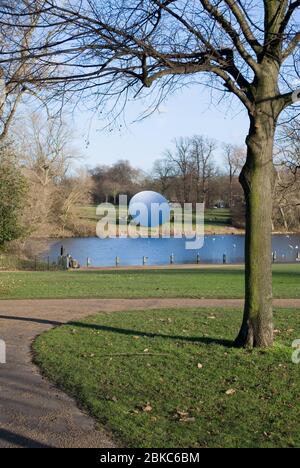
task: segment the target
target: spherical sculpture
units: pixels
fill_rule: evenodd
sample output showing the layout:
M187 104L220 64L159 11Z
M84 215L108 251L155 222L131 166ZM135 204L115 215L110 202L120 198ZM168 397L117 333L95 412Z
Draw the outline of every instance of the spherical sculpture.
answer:
M144 227L153 228L164 224L170 220L170 208L167 199L160 194L156 192L152 191L142 191L135 195L131 200L129 206L129 213L136 223Z

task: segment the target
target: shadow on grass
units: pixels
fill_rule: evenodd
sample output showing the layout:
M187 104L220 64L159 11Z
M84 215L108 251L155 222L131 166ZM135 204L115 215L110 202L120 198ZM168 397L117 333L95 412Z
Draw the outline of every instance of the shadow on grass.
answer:
M123 335L132 336L137 336L151 338L160 338L169 339L177 341L182 341L203 344L210 345L215 344L226 347L231 348L235 347L233 341L223 339L206 337L193 337L177 335L166 335L158 333L154 333L114 327L101 325L92 324L80 322L71 322L67 325L83 328L93 329L99 331L109 332Z
M74 321L67 323L36 318L11 316L0 315L0 319L16 321L22 321L50 325L56 327L65 325L68 326L76 326L76 327L92 329L99 331L110 332L123 335L132 336L138 336L150 338L161 338L194 343L209 345L214 345L212 344L223 346L229 348L234 348L235 346L234 342L229 340L216 338L193 336L193 337L177 335L165 335L158 333L153 333L107 326Z

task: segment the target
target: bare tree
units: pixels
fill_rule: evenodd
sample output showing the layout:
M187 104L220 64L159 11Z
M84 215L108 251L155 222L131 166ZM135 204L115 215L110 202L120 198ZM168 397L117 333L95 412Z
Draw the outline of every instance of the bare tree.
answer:
M90 171L90 173L94 182L93 197L95 202L99 203L104 201L108 202L110 197L112 197L112 201L116 204L118 195L122 194L126 194L131 197L135 192L135 188L140 186L140 181L141 171L131 166L128 160L120 160L110 166L98 166Z
M13 138L15 150L18 157L19 163L28 182L30 198L28 206L24 213L28 223L42 235L46 235L50 228L50 234L56 227L62 217L58 214L56 222L53 216L53 205L57 205L56 201L62 185L66 184L67 176L75 160L79 159L79 155L73 147L73 136L67 124L58 119L49 119L42 113L32 112L27 118L17 119L11 129L10 134Z
M180 202L183 203L188 202L189 198L189 193L191 188L192 172L191 147L191 142L189 138L184 138L182 137L174 140L175 148L174 150L167 150L165 153L165 158L168 163L172 168L173 173L180 181Z
M52 200L51 210L50 214L54 222L58 227L60 236L64 237L67 230L77 235L85 235L86 233L87 226L79 221L78 216L78 205L82 204L83 205L90 202L92 187L92 180L87 171L80 169L75 175L64 177L60 184L56 185Z
M0 2L0 141L2 141L7 137L9 130L14 118L19 104L27 95L36 97L43 102L43 98L40 93L41 89L41 80L43 76L49 72L50 68L48 64L37 63L34 54L28 54L28 50L35 45L38 24L41 19L41 11L45 4L44 0L37 0L33 2L29 0L11 0L10 2Z
M238 177L246 160L246 150L242 147L230 144L226 144L223 146L224 154L224 160L227 167L229 179L229 205L231 209L233 205L233 187L234 177Z
M287 168L294 174L300 171L300 119L296 119L283 125L282 125L276 142L275 161L278 164Z
M207 196L209 185L209 181L215 176L216 172L213 159L214 153L217 146L216 141L202 136L194 136L191 140L191 154L193 165L193 171L195 180L196 188L196 202L207 203Z
M155 162L153 168L153 176L154 180L157 180L159 184L159 189L164 195L168 195L168 192L172 182L172 165L169 160L170 159L163 158L156 161Z
M15 142L18 147L20 161L24 166L32 171L32 173L41 186L46 187L52 182L59 181L66 175L74 161L80 157L72 144L74 137L69 127L65 122L58 118L48 118L39 112L31 112L29 116L21 119L22 124L18 119L12 129Z
M130 96L138 96L145 87L157 92L159 100L182 84L186 84L201 73L206 85L220 89L237 97L248 113L250 125L247 140L247 159L240 178L246 198L246 298L243 324L236 343L240 345L266 347L273 345L272 268L271 259L272 204L275 179L273 150L276 125L283 110L293 103L293 81L299 78L299 47L300 35L298 17L300 0L203 0L192 1L182 0L88 0L84 2L78 0L45 0L45 9L40 26L48 30L51 25L54 32L37 48L24 46L16 48L12 58L15 64L20 60L20 50L26 59L33 54L40 62L58 67L57 74L52 73L46 78L41 79L41 83L52 83L59 86L55 91L63 96L66 91L89 94L99 106L107 103L115 109L116 103L123 105ZM6 16L6 22L15 24L17 29L20 19ZM3 16L0 20L0 26L4 24ZM12 82L20 82L19 78Z
M277 180L274 198L274 205L273 214L275 223L283 226L286 231L293 229L299 229L300 225L300 121L296 119L282 126L276 142L275 161L277 168Z

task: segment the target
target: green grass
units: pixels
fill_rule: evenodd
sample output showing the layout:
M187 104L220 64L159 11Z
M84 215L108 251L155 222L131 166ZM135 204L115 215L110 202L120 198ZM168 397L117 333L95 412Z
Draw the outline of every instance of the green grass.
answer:
M140 270L57 272L0 272L0 299L64 298L121 298L171 297L208 298L242 298L244 293L244 276L242 267L231 267L225 268L214 267L210 269ZM275 265L273 278L274 286L274 295L278 298L300 298L300 265Z
M229 209L208 209L206 210L205 211L205 223L206 225L215 226L230 226L232 225L231 214Z
M57 328L40 336L34 344L35 359L46 375L76 399L100 422L113 431L123 444L130 447L172 448L177 447L191 448L204 447L300 447L299 397L300 393L300 367L291 362L292 340L299 338L300 318L299 311L277 311L275 317L277 336L276 346L271 350L244 350L232 348L232 341L237 333L241 319L241 313L236 311L212 310L166 310L105 314L99 314L82 321Z
M205 212L205 228L207 232L211 232L222 233L231 232L232 226L231 214L229 209L207 209ZM77 207L77 211L79 219L88 226L95 227L96 223L101 217L96 215L96 205L82 205ZM196 219L195 214L193 216L193 221L195 225ZM118 207L115 208L118 214Z
M231 215L229 209L206 209L205 212L205 220L207 223L211 223L227 225L231 225ZM97 205L81 205L77 207L77 211L81 219L87 219L92 221L96 221L100 219L96 214ZM117 209L118 212L118 206Z

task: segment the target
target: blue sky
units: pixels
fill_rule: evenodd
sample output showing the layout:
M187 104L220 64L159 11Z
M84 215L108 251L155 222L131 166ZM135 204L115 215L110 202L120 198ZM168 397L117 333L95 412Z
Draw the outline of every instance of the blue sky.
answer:
M244 144L245 138L248 128L248 118L245 112L236 100L232 102L227 99L220 103L211 102L211 91L199 85L194 85L174 95L161 105L160 110L148 118L140 122L133 122L138 114L142 109L141 102L137 105L131 102L127 106L126 126L121 129L103 130L103 123L95 116L91 122L91 112L75 112L74 121L77 138L75 144L84 156L82 163L90 167L99 164L112 164L120 159L127 159L134 165L146 171L150 171L154 161L162 156L164 150L172 146L172 140L176 137L200 134L217 140L221 142L230 142L234 144ZM216 153L216 160L221 164L222 149L220 147ZM216 98L221 97L216 92ZM89 144L85 145L88 137Z

